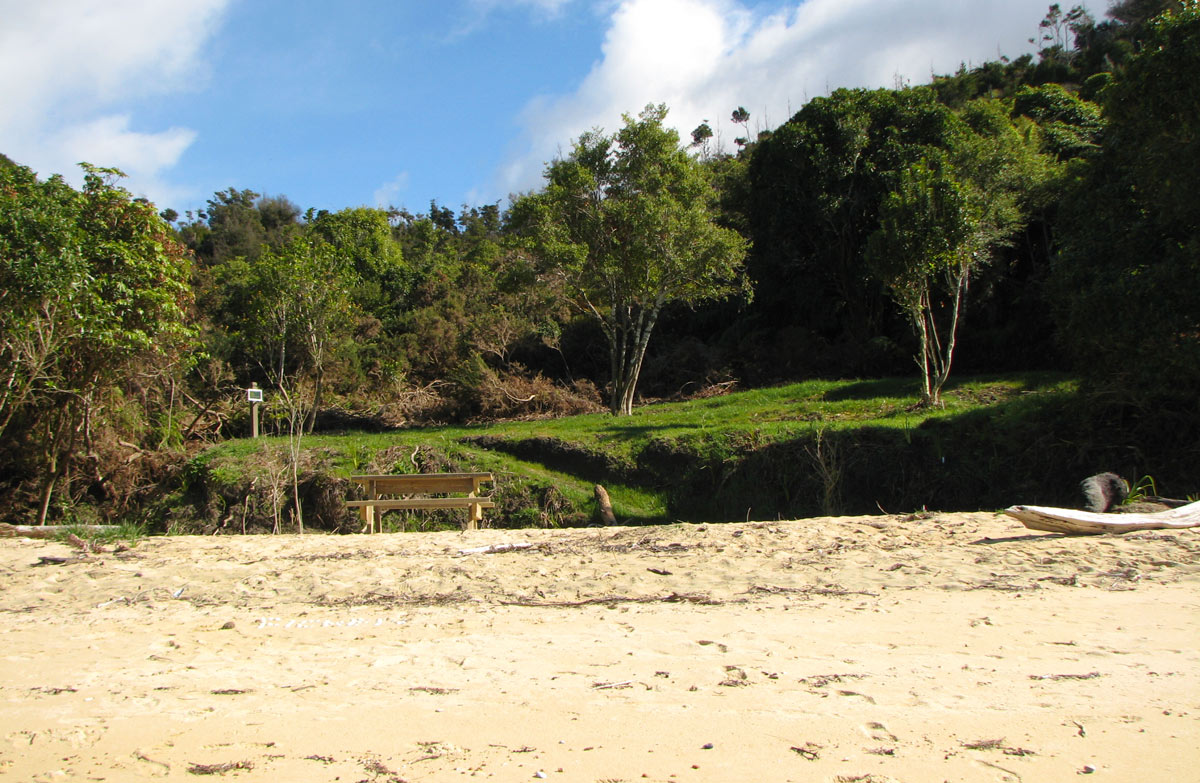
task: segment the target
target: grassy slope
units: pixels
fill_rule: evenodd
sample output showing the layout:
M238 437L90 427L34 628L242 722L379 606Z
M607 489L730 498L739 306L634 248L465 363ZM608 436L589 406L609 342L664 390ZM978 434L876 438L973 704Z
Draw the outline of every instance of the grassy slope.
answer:
M487 470L498 474L497 499L509 496L494 524L513 526L582 522L592 511L592 487L599 482L609 489L618 519L632 523L676 520L763 518L845 512L977 507L1048 500L1041 475L1060 463L1066 472L1084 469L1067 453L1077 445L1047 430L1046 422L1060 419L1056 408L1074 395L1075 383L1060 374L1026 374L997 377L959 378L946 389L944 409L919 409L917 384L913 380L814 381L683 402L644 406L623 419L602 414L547 420L306 437L303 448L318 470L343 479L356 472ZM247 485L248 473L263 478L266 453L285 451L284 437L222 443L195 459L189 474L211 486ZM1028 447L1039 446L1040 455L1022 464ZM225 491L228 504L237 491Z

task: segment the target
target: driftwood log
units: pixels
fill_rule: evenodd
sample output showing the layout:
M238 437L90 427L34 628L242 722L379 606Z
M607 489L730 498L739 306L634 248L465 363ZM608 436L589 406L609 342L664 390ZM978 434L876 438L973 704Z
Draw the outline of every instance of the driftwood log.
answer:
M1005 513L1017 519L1029 529L1075 534L1091 534L1153 529L1180 529L1200 526L1200 501L1163 511L1145 513L1105 514L1079 510L1047 507L1016 505L1006 509Z
M598 505L601 524L605 526L616 526L617 522L613 510L610 498L605 488L601 485L597 484L594 488L595 497Z

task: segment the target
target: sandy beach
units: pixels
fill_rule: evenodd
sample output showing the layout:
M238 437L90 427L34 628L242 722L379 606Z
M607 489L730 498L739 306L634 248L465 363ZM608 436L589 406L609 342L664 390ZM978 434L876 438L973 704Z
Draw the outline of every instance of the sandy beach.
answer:
M130 547L84 554L66 544L18 538L0 539L0 779L22 781L238 780L243 781L440 781L461 779L595 781L929 781L1200 780L1200 530L1152 531L1085 538L1036 533L997 513L838 518L744 524L378 535L147 538Z

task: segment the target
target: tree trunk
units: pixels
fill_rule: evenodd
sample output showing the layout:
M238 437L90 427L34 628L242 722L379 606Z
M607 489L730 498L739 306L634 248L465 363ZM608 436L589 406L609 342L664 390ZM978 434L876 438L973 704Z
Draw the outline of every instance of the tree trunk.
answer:
M311 407L305 414L303 426L305 434L310 434L314 431L316 418L318 412L322 403L323 385L323 369L319 369L316 373L314 378L313 401Z
M299 533L304 533L303 511L299 489L298 472L298 465L301 452L301 443L304 432L304 418L301 411L294 411L289 419L291 423L289 435L289 459L291 472L294 512L294 517Z
M45 478L40 499L37 521L39 525L45 525L48 517L48 511L55 485L61 479L74 452L74 435L71 429L71 417L69 413L72 409L70 402L60 402L60 406L53 416L48 428L43 435L43 450Z
M932 292L927 285L920 299L919 312L911 313L921 346L921 357L919 363L923 372L922 403L929 406L942 405L940 391L949 377L956 343L957 328L962 306L969 284L969 269L961 264L953 275L948 274L950 286L953 292L950 305L950 324L944 329L945 335L944 341L933 310Z
M657 304L647 310L641 311L636 317L628 312L621 314L621 322L615 325L609 333L613 387L610 402L610 410L613 415L631 415L636 388L648 346L650 336L656 322L661 305Z
M52 469L45 481L42 490L37 519L38 525L43 526L47 523L48 509L52 496L54 486L58 478L57 471Z

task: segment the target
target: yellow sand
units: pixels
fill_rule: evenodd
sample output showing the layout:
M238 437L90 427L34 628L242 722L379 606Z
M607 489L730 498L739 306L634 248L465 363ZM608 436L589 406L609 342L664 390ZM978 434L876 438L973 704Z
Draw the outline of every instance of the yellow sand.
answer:
M444 781L461 779L595 781L979 781L1200 780L1200 531L1190 530L1074 538L1034 533L995 513L632 528L352 536L161 538L63 563L40 561L77 554L63 543L0 539L0 780ZM461 555L462 549L529 543L528 549Z

